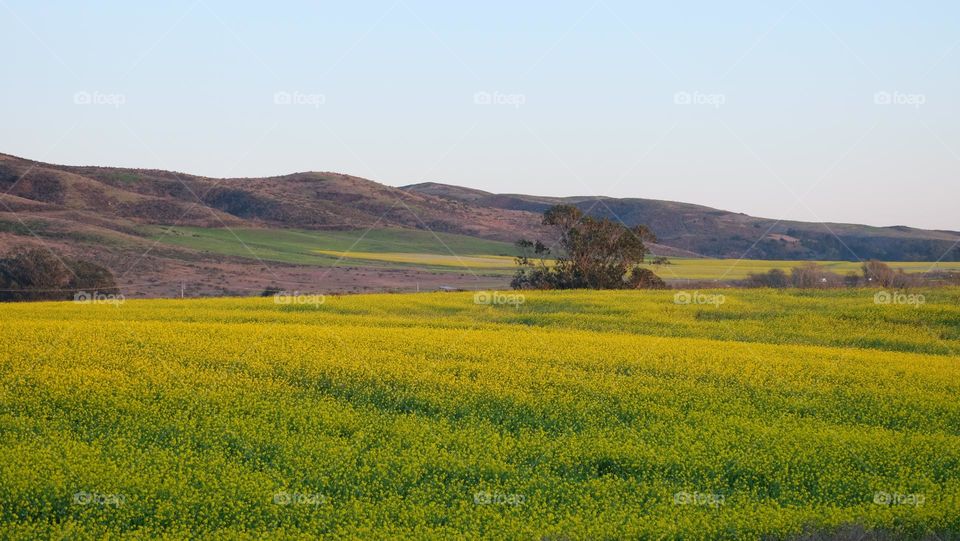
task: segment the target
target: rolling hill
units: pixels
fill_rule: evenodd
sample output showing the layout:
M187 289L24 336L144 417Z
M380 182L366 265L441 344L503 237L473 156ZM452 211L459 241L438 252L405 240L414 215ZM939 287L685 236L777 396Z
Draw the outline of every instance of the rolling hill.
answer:
M436 183L421 183L403 187L408 191L450 200L460 201L477 207L539 213L555 204L572 204L595 216L621 220L628 225L646 224L654 230L661 244L709 257L792 260L842 260L875 259L890 261L960 261L960 232L926 230L902 226L882 227L836 223L816 223L760 218L693 204L648 199L596 197L551 197L510 194L495 194L478 190Z
M874 258L890 261L960 261L960 233L909 228L775 221L690 204L655 200L501 194L437 183L415 184L398 188L341 173L307 172L274 177L218 179L161 170L56 165L0 154L0 253L20 246L41 245L71 256L99 262L114 271L125 291L135 295L204 294L251 294L268 284L341 291L406 290L442 285L475 288L502 285L504 271L468 267L457 273L429 262L513 255L512 242L519 238L550 239L540 224L540 212L557 203L573 204L594 215L623 220L627 225L647 224L661 240L652 247L656 256L845 261ZM353 252L417 253L437 256L350 257Z

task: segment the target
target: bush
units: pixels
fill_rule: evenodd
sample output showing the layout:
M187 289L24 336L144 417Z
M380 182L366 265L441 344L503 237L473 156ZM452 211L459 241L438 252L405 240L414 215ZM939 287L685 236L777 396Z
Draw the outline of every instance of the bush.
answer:
M918 285L923 281L921 277L914 277L906 274L902 269L896 271L883 262L872 260L868 260L862 267L864 278L868 285L872 285L887 288L903 288Z
M786 288L790 285L790 280L784 271L779 269L772 269L766 273L757 274L755 273L749 273L746 286L750 287Z
M850 271L844 278L844 284L848 287L857 287L861 285L861 278L856 272Z
M628 283L632 289L666 289L667 285L660 277L648 269L640 267L636 267L632 270L628 279Z
M895 271L886 264L882 262L874 260L869 260L862 265L862 269L864 277L868 284L873 285L877 285L881 287L892 287L895 277Z
M791 274L791 282L794 287L801 288L832 288L841 287L844 283L844 279L836 273L824 270L819 266L813 263L808 264L800 267L793 268Z
M260 297L270 297L275 296L281 293L282 291L281 287L271 285L267 287L261 292Z

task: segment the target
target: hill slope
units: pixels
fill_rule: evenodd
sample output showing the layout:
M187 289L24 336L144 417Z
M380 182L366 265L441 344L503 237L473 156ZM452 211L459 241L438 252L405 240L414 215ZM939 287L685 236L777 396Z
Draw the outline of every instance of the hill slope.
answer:
M273 283L332 290L416 289L440 285L477 288L503 285L502 276L494 277L479 268L457 275L439 274L424 266L374 263L371 258L349 258L349 253L369 244L365 236L373 230L377 239L392 243L391 237L415 234L418 246L430 245L426 253L448 256L510 255L510 243L521 237L551 240L540 224L540 213L552 204L572 203L594 215L621 219L629 225L644 223L656 231L661 243L652 247L656 255L775 259L851 260L873 258L895 261L960 261L960 233L896 227L880 228L855 225L781 222L682 203L652 200L585 197L560 198L493 193L437 183L418 184L396 188L358 177L328 172L307 172L274 177L218 179L159 170L55 165L0 154L0 253L22 245L42 245L64 254L99 262L114 270L126 292L151 296L177 294L241 294ZM308 245L310 262L327 268L321 273L281 247L297 236L296 251ZM334 246L309 232L351 232L347 246ZM481 252L463 251L465 246L487 246Z
M416 232L419 243L431 243L433 252L444 254L461 246L485 245L449 236L455 234L486 240L500 253L511 250L506 242L539 229L538 216L527 212L474 208L461 202L403 191L361 178L333 173L300 173L278 177L217 179L157 170L53 165L0 154L0 253L22 246L42 246L60 253L105 264L116 274L126 294L153 296L179 294L183 286L188 294L220 295L259 292L268 284L328 291L353 291L418 288L439 285L485 288L503 281L480 275L448 276L397 265L388 268L337 257L317 256L327 268L321 272L312 266L265 257L264 247L248 241L253 231L351 231L359 247L368 231L381 231L377 238L401 237L408 232ZM220 252L174 242L171 225L223 231L236 246ZM320 242L317 248L331 248Z
M114 225L121 229L133 223L195 225L205 227L255 225L318 229L350 229L377 226L423 229L511 241L515 239L518 231L537 229L538 218L530 213L493 208L475 208L456 200L401 190L357 177L335 173L299 173L277 177L216 179L166 171L96 167L56 166L0 154L0 193L10 210L54 215L72 212L71 218L84 224L99 221L103 225Z
M662 244L712 257L735 258L806 260L851 260L872 258L891 261L913 261L960 260L960 232L925 230L901 226L879 227L852 224L816 223L759 218L698 205L667 201L632 198L621 199L604 197L550 197L510 194L496 194L435 183L405 185L404 190L467 203L477 207L538 213L555 204L573 204L593 215L622 221L628 225L646 224L653 229Z

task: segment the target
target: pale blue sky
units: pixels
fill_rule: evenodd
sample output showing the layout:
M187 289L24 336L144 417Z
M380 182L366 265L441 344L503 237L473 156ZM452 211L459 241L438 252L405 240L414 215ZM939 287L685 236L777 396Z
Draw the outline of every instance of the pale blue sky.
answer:
M960 4L953 2L800 1L714 2L466 2L248 2L209 0L143 2L0 0L0 47L5 52L0 97L0 152L56 163L162 168L212 176L258 176L312 170L349 173L396 185L433 180L494 191L562 195L608 195L680 200L766 217L960 229L960 109Z

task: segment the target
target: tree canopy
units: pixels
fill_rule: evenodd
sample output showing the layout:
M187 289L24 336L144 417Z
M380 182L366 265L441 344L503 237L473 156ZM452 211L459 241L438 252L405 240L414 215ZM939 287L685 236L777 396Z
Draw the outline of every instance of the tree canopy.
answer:
M639 266L649 252L646 242L656 242L656 237L648 227L639 225L632 228L605 218L596 218L586 215L577 207L570 205L556 205L545 211L542 223L556 233L556 258L548 260L549 255L554 251L541 241L519 240L516 244L522 254L516 260L520 267L512 282L513 287L519 289L570 289L575 288L595 289L664 288L664 282L652 272Z

